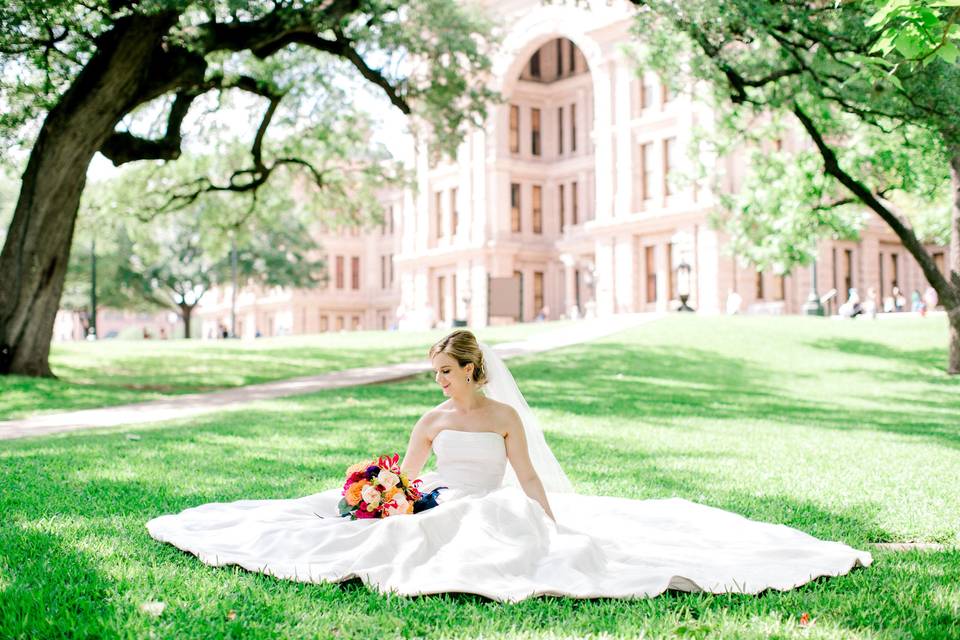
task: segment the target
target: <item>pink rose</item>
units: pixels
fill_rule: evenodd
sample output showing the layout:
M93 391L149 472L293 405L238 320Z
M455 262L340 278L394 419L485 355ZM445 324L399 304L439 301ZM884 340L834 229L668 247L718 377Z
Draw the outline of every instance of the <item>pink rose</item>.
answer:
M364 487L361 493L363 499L366 503L375 508L380 504L382 496L380 491L376 487L369 485Z

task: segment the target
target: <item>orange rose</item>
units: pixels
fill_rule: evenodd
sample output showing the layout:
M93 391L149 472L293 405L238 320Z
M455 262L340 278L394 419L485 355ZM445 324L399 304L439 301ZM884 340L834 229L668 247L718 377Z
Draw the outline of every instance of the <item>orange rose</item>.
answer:
M395 487L390 489L385 492L385 502L389 502L395 496L402 491L396 487Z
M344 496L348 505L355 506L360 503L362 491L364 487L370 484L367 480L361 480L351 485Z

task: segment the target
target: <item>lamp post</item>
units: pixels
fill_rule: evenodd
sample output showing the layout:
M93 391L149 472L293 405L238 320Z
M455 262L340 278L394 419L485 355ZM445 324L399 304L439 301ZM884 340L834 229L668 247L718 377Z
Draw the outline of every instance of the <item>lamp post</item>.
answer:
M96 243L94 238L91 242L90 257L91 255L91 278L90 303L91 311L87 339L94 340L98 338L97 327L97 284L96 275L97 271L96 258Z
M237 303L238 269L238 258L236 240L236 228L231 233L231 301L230 324L230 338L237 338L237 331L236 319Z
M806 315L824 316L824 310L821 304L819 295L817 292L817 262L815 257L811 266L811 289L807 301L802 307L802 312Z
M691 266L684 260L677 266L677 290L681 305L677 310L681 312L692 312L695 310L687 304L691 290Z

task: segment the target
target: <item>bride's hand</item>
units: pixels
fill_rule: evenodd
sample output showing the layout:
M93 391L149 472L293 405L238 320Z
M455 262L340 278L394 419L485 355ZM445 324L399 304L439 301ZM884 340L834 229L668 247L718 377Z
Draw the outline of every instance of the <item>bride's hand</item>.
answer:
M508 459L524 492L532 499L536 500L543 508L547 516L556 523L556 519L550 507L543 485L530 460L524 428L519 416L513 408L508 407L508 418L506 422L505 444Z

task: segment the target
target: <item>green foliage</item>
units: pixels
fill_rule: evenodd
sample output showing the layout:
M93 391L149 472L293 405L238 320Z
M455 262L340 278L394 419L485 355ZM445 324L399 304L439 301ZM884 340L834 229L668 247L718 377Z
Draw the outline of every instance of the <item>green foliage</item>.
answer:
M774 152L755 149L746 158L750 169L737 193L720 195L724 211L712 221L729 235L728 251L745 259L759 269L783 275L791 273L796 267L808 264L816 252L816 239L825 235L855 240L864 222L864 213L852 207L833 207L826 204L833 190L831 180L822 173L822 162L817 152L807 151L795 153Z
M764 2L757 0L694 1L678 4L669 0L641 1L635 31L639 41L631 50L641 67L658 70L675 91L686 91L709 103L716 118L699 133L696 144L712 148L713 154L698 154L701 163L734 152L747 162L747 172L734 194L723 194L725 178L718 166L703 164L698 175L712 178L725 210L715 222L733 237L732 250L760 268L786 273L811 261L817 238L856 238L867 215L860 200L829 175L824 155L796 135L796 113L803 112L825 141L840 168L884 200L913 204L899 209L913 223L916 234L928 240L942 240L949 216L935 222L932 212L948 212L949 157L960 140L960 75L956 66L937 58L915 69L899 66L870 53L878 35L868 23L873 14L867 3L837 3L812 10L805 4ZM773 140L783 140L783 149L772 151Z
M960 58L960 24L960 0L885 0L877 3L877 12L866 21L866 26L874 28L880 37L870 50L887 59L896 59L912 68L917 64L929 65L938 59L950 65L956 64Z
M111 32L125 16L170 14L176 18L162 45L181 47L203 57L208 81L249 76L285 94L283 110L290 122L308 120L312 110L303 108L308 101L323 102L336 93L335 88L359 73L345 54L320 51L308 45L283 47L264 56L250 50L258 43L236 50L231 41L220 40L220 25L250 25L251 34L261 30L266 34L277 25L302 25L300 32L347 40L380 78L364 77L379 88L388 84L412 111L418 127L430 133L433 148L452 153L469 126L482 122L486 116L486 105L494 96L486 87L490 65L489 54L494 43L491 35L492 25L477 6L445 0L416 0L399 4L378 0L365 0L348 6L227 0L155 0L138 3L123 3L123 10L114 10L106 0L78 3L72 0L53 0L42 2L17 2L0 7L0 65L3 101L0 111L0 140L7 146L30 144L39 122L60 99L96 50L98 37Z

